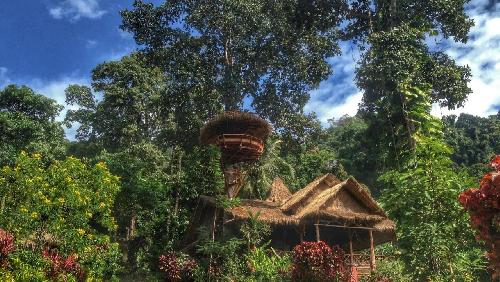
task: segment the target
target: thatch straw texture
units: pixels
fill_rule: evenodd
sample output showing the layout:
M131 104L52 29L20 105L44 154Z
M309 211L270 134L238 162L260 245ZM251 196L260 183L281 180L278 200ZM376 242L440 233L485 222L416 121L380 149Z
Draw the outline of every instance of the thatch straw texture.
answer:
M223 134L247 134L258 138L264 141L267 138L271 131L271 127L268 122L254 114L249 112L231 111L220 114L209 121L200 129L200 140L202 144L214 144L219 136Z
M241 201L241 205L225 210L226 214L229 218L233 218L239 220L245 220L249 219L251 214L254 215L260 212L258 219L272 225L298 225L300 221L295 218L285 215L279 208L279 204L260 200L250 200L246 199ZM203 202L215 206L215 202L214 198L206 196L201 196L200 199Z
M280 204L288 200L292 195L292 194L288 188L280 177L276 177L273 181L268 191L268 195L267 196L266 201Z
M275 228L287 228L292 227L298 230L300 226L311 226L319 221L322 226L328 226L345 228L354 227L370 228L374 230L375 242L378 244L394 240L395 236L395 224L388 217L366 190L352 177L342 182L329 173L316 179L304 188L289 196L289 191L280 179L275 179L267 200L242 200L241 205L225 210L227 218L231 221L241 221L249 219L251 214L259 214L258 219L271 225ZM201 206L215 206L215 199L203 195L199 200L205 204Z
M323 191L336 184L341 183L336 177L331 174L327 174L317 178L302 189L293 194L291 198L283 204L281 208L285 213L290 214L297 214L301 208L305 206Z
M390 229L394 224L387 217L375 201L359 184L355 179L351 178L345 181L341 182L332 175L328 174L316 179L304 188L289 196L289 191L279 178L275 179L271 188L270 195L267 200L243 200L240 206L225 211L237 219L249 219L249 212L253 214L260 212L259 219L272 224L288 224L313 223L316 219L324 221L337 221L349 224L359 225L367 227L384 226ZM215 206L214 198L204 196L200 198L205 202ZM279 201L284 197L289 197L283 202ZM385 225L377 225L383 222Z

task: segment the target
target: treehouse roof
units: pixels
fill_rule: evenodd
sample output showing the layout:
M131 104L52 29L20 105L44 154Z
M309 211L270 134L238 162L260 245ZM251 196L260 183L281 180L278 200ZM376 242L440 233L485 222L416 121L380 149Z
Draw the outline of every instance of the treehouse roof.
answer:
M258 138L263 141L267 138L271 131L271 127L267 121L254 114L249 112L233 111L227 111L209 120L200 130L200 139L201 143L206 145L215 143L218 137L224 134L246 134Z

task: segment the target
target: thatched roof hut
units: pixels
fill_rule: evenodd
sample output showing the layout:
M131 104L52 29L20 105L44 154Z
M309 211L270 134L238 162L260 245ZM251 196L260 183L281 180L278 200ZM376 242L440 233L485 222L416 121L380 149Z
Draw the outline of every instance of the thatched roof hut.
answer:
M249 219L252 214L259 213L259 220L269 223L273 229L272 240L272 245L279 249L290 249L302 240L311 241L321 239L332 245L350 246L354 250L366 249L395 239L395 225L365 189L352 177L345 181L341 181L329 173L316 179L305 187L289 197L285 191L289 191L281 180L275 180L267 200L242 200L241 205L225 210L227 227ZM194 226L210 224L213 213L207 210L215 210L215 201L212 197L202 196L199 201L199 205L204 211L199 210L196 214L209 216L193 220Z

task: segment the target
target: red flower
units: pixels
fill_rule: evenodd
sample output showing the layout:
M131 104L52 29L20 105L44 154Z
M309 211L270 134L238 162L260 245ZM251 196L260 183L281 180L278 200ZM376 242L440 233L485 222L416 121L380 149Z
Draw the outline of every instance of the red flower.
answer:
M196 261L192 259L187 256L180 256L174 252L169 252L164 255L160 256L159 261L159 269L166 274L167 281L175 281L188 280L192 278L194 270L196 269L198 265Z
M77 261L78 256L76 254L72 254L65 258L57 252L49 250L50 249L45 248L41 254L50 261L50 267L48 271L48 276L51 278L56 279L62 275L71 274L79 281L85 281L85 273L82 267Z
M500 258L496 254L500 253L500 245L492 241L498 236L495 225L498 225L498 216L500 213L500 155L496 155L491 161L491 165L495 172L485 174L481 180L479 189L469 189L460 194L459 199L460 204L469 212L472 226L477 231L476 238L487 242L489 246L492 246L492 250L486 255L490 263L490 268L498 271L493 275L500 277Z
M347 277L347 268L344 259L344 251L338 246L331 248L323 241L317 242L304 242L296 246L293 251L293 273L294 281L326 281L338 278L343 278Z
M500 155L496 155L495 158L494 156L490 163L492 168L496 171L500 171Z
M11 234L2 229L0 229L0 268L3 268L8 266L8 258L9 254L13 252L15 250L14 241L14 236Z

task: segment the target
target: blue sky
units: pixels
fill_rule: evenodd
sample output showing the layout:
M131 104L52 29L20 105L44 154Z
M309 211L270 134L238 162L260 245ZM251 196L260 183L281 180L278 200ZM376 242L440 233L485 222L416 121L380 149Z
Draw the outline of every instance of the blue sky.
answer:
M90 84L90 71L98 64L104 61L118 59L134 50L136 46L131 36L118 28L121 22L119 11L132 6L133 0L3 0L0 12L0 88L11 83L27 85L40 93L55 99L60 103L64 104L64 89L70 84ZM437 115L465 112L483 116L496 113L500 108L500 3L496 0L473 0L467 7L469 13L474 19L477 25L471 31L472 38L467 45L457 44L443 40L437 44L460 63L471 67L474 77L470 85L474 92L469 98L465 107L451 112L435 106L432 112ZM362 95L353 83L355 61L360 54L348 44L343 44L343 56L330 59L335 72L331 77L322 83L318 89L311 92L311 99L306 107L306 111L315 111L324 124L332 117L337 118L345 114L354 115Z

